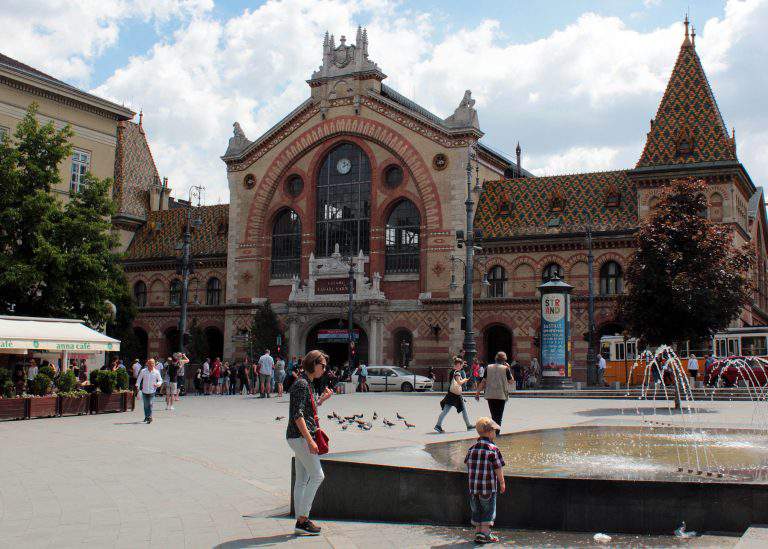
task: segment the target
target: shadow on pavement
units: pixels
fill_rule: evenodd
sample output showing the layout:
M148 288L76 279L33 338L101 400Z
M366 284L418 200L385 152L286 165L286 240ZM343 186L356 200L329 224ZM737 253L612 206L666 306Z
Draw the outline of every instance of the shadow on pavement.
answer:
M576 415L590 417L627 416L629 417L634 416L660 415L673 416L691 413L687 410L678 410L670 409L665 406L664 407L646 408L599 408L574 412ZM696 413L708 414L719 413L717 410L702 408L695 408L690 411Z
M144 423L144 421L134 421L130 422L116 422L112 425L143 425Z
M285 543L296 538L297 536L293 534L282 534L257 538L245 538L237 540L233 540L214 546L214 549L233 549L273 545L281 543Z

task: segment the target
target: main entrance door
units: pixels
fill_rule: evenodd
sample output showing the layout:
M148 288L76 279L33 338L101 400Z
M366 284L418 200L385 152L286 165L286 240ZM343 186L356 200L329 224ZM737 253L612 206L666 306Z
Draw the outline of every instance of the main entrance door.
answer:
M331 319L320 323L311 330L307 336L305 352L315 349L320 349L329 355L329 365L342 367L348 360L348 333L346 321L341 322L337 319ZM353 324L353 337L356 345L355 362L354 366L368 362L368 341L366 332L358 325Z
M496 353L502 351L506 353L510 363L512 359L512 333L506 326L496 324L486 328L484 334L485 338L486 360L489 363L494 362Z

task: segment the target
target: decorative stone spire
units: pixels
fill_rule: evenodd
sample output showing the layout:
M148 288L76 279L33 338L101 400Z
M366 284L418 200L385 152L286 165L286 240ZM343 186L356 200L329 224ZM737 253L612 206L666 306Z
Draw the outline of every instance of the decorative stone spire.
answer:
M139 115L139 127L142 128L143 126L143 109L141 109Z
M691 44L695 49L695 42L696 34L695 27L692 26L691 39Z
M224 155L225 157L239 153L249 146L252 143L247 138L239 123L234 121L233 126L233 135L229 140L228 147Z
M683 45L686 46L690 46L691 44L689 33L689 21L688 14L686 13L684 21L685 35Z
M479 129L479 125L477 113L474 107L475 101L471 96L471 90L466 90L459 106L455 109L454 114L445 119L445 124L452 128L474 128Z
M326 32L323 44L323 62L319 69L313 73L309 83L311 84L315 81L321 81L332 78L369 73L380 80L386 77L375 63L368 58L368 45L367 30L358 26L356 33L356 43L348 45L346 37L342 35L338 48L335 42L334 35Z
M521 149L519 141L517 142L516 151L516 169L518 177L522 177L521 156Z

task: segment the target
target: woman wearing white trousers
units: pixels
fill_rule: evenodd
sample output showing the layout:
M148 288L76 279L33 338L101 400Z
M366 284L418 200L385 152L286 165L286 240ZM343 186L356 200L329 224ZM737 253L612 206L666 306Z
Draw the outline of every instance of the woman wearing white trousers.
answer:
M316 492L323 480L324 476L314 436L318 428L315 409L334 394L327 387L321 396L316 395L312 381L322 376L327 365L328 357L322 351L314 350L307 353L302 363L300 375L291 386L290 391L289 419L286 435L287 442L295 454L295 479L293 496L296 518L295 532L300 535L319 535L321 528L309 520L309 514Z

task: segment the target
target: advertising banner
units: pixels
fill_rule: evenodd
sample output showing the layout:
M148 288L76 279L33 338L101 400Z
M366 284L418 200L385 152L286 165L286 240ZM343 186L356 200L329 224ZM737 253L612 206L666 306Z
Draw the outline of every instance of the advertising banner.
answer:
M541 360L542 375L546 377L565 377L567 373L566 357L567 339L566 319L567 293L551 293L543 295L541 303L542 307Z

